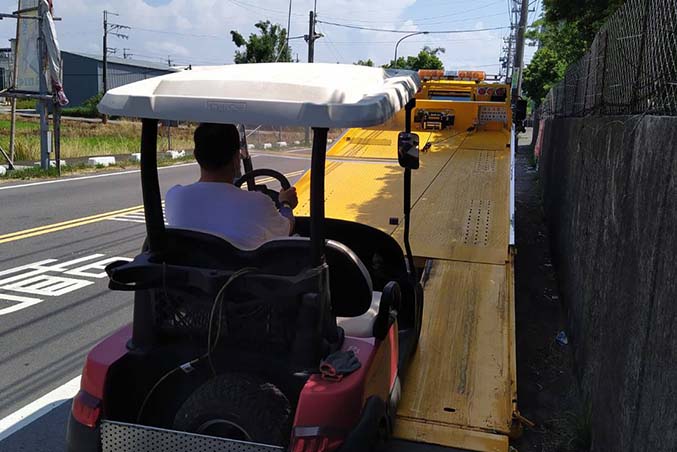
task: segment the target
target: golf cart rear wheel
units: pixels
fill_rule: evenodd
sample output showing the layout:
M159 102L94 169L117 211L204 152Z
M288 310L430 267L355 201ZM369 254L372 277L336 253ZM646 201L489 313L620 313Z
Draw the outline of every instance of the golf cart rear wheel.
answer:
M253 376L241 374L224 374L210 380L199 388L183 403L174 420L174 428L177 430L237 440L282 446L287 445L290 434L291 418L291 409L288 399L276 386Z

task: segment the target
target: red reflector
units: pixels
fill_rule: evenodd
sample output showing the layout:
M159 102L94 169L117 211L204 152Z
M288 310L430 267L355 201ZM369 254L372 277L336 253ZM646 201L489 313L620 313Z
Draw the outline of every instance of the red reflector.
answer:
M332 452L337 450L344 441L341 439L334 439L326 437L300 437L296 438L293 438L290 450L293 452Z
M80 390L73 400L72 413L75 419L82 424L91 428L95 427L99 419L101 411L101 401L83 390Z

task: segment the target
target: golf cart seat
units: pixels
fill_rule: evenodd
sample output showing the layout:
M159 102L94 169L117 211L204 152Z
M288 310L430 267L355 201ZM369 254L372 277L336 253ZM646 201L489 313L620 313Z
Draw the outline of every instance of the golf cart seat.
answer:
M254 267L265 273L286 276L294 276L307 267L311 243L309 238L303 237L282 238L268 241L255 250L243 250L232 245L226 238L210 232L188 229L166 228L168 248L166 258L168 264L224 270L237 270L247 267ZM340 242L328 240L326 244L326 260L329 267L329 282L332 313L337 323L348 336L363 337L383 337L386 333L392 308L396 307L399 302L399 289L394 287L387 288L382 292L374 292L369 272L358 256L349 248Z

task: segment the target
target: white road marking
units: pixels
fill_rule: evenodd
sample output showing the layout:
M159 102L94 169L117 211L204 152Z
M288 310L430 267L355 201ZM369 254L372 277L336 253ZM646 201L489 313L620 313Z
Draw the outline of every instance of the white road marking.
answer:
M126 170L128 171L123 171L85 176L71 177L72 178L50 180L16 185L4 186L0 186L0 191L5 190L9 190L44 185L73 182L83 180L132 174L140 173L140 170ZM158 171L197 165L196 161L190 163L180 164L161 167L158 168ZM251 157L282 157L284 156L279 156L264 154L256 154Z
M55 259L47 259L34 263L0 271L0 300L17 303L5 308L0 309L0 316L10 314L45 301L41 299L4 293L7 291L27 295L34 295L44 297L59 297L92 285L96 282L89 279L103 279L106 275L104 269L107 264L116 261L131 261L132 259L125 257L111 257L105 258L105 254L95 254L60 263ZM63 275L76 276L79 278L65 277ZM60 275L54 275L49 273L56 273Z
M3 300L18 303L8 307L0 310L0 316L12 313L29 307L42 302L44 300L35 298L18 296L0 293L0 301Z
M74 177L70 178L36 182L18 185L0 186L0 190L9 190L29 187L43 185L73 182L83 180L117 176L131 174L140 173L140 170L130 170L124 171L110 173L98 174L87 176ZM160 171L168 169L197 165L197 163L187 163L185 164L180 164L158 168Z
M80 387L80 375L47 394L0 420L0 442L11 435L74 397L77 393Z

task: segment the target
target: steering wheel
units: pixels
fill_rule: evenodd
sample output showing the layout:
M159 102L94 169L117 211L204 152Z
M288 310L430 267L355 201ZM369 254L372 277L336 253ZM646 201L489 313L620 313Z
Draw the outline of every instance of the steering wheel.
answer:
M254 184L254 191L258 191L267 195L271 198L277 207L281 207L279 200L279 192L268 188L266 184L255 184L255 178L264 176L276 179L280 184L283 190L290 189L291 185L285 175L275 170L263 168L258 169L246 173L237 179L233 184L240 189L245 182L252 181Z

